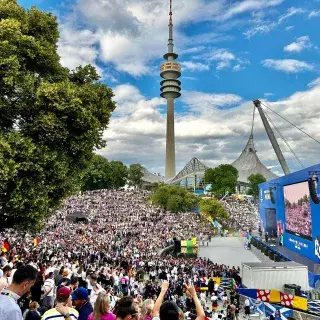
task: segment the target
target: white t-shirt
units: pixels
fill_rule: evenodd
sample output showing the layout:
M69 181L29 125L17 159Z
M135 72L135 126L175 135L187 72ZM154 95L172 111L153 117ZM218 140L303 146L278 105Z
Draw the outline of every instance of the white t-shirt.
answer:
M100 293L106 291L98 284L97 284L92 288L90 296L90 302L93 307L94 307L94 305L96 301L99 294Z
M45 296L52 297L54 293L54 287L55 283L53 279L50 278L50 279L45 280L44 285L45 293L48 292L50 292Z
M118 286L119 284L119 279L118 275L113 275L114 283L115 286Z

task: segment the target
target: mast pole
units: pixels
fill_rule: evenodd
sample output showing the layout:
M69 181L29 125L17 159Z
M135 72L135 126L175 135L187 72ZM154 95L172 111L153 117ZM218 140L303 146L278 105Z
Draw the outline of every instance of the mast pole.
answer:
M276 138L270 125L266 117L262 108L261 107L261 101L259 100L254 100L253 102L255 106L258 110L264 126L270 141L276 154L280 164L282 168L285 175L289 175L290 174L290 170L289 168L282 152Z

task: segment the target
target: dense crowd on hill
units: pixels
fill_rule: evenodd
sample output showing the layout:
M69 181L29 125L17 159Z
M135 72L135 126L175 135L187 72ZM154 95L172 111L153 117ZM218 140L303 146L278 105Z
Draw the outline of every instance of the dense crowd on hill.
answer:
M163 211L147 202L148 194L141 192L100 190L89 192L68 198L57 212L46 221L45 228L37 237L40 242L35 246L33 241L34 235L8 229L0 234L2 240L6 238L11 248L0 256L1 275L0 284L0 318L21 319L21 313L15 318L7 317L13 305L9 308L1 309L7 297L15 299L28 320L37 319L44 313L42 319L58 318L64 315L66 319L94 320L105 319L95 315L110 314L106 319L114 320L115 317L128 320L127 315L119 311L121 304L126 312L133 306L139 311L139 320L151 319L152 314L157 319L157 313L149 310L154 305L154 301L165 290L163 298L168 301L169 314L180 310L194 312L201 318L203 313L197 306L197 299L192 286L199 287L209 286L213 297L218 288L209 277L233 277L239 281L238 269L222 265L218 265L206 259L169 257L159 259L159 249L165 242L174 239L190 239L195 236L211 236L211 228L200 223L199 218L193 213L176 214ZM76 222L68 219L75 212L82 212L88 221ZM161 288L161 283L168 281L167 288ZM164 319L159 308L160 320ZM93 313L90 318L93 308L98 310ZM75 308L71 308L70 300Z
M236 197L228 197L221 201L227 211L229 216L229 220L228 225L233 228L237 231L242 231L247 232L252 231L257 229L260 223L260 219L257 205L251 201L246 199L239 199Z

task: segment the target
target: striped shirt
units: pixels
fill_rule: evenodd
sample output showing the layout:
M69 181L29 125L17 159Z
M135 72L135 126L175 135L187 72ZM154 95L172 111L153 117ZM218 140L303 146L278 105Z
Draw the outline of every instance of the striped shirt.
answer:
M55 308L53 308L44 313L44 314L41 319L42 320L65 320L64 316L58 312ZM78 311L70 307L69 306L69 310L70 318L73 320L77 320L79 316L79 315Z

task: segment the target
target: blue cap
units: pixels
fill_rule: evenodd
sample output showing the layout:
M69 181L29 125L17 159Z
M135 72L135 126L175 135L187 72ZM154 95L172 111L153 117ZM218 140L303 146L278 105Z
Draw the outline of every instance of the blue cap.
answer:
M87 300L89 295L88 292L89 291L85 288L81 287L79 288L76 289L76 290L72 292L71 297L72 300Z

